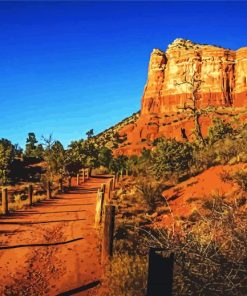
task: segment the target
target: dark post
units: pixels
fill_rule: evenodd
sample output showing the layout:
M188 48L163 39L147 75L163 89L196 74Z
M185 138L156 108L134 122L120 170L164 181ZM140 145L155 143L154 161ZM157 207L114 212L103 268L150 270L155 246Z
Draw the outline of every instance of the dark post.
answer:
M112 200L111 199L112 183L112 178L108 184L108 201Z
M52 196L51 195L51 183L49 180L47 183L47 197L49 200Z
M2 190L2 211L4 215L7 215L9 213L8 208L8 190L9 189L5 188L3 189Z
M72 176L69 176L68 179L68 187L71 188L72 182Z
M79 174L77 174L77 186L79 186Z
M113 180L113 188L115 189L116 188L117 180L117 176L115 173Z
M28 187L28 196L29 206L32 206L33 202L33 186L30 184Z
M147 296L171 296L172 294L173 271L174 258L174 254L172 252L169 256L165 256L162 254L162 250L164 253L164 249L150 248L149 253L149 262L148 273Z
M111 205L105 205L105 209L104 214L105 212L104 219L103 237L102 242L102 262L103 264L112 257L113 251L113 240L114 234L115 214L115 206Z
M101 184L101 189L100 190L105 193L106 189L106 185L105 184Z
M85 182L85 169L83 169L82 172L82 182Z

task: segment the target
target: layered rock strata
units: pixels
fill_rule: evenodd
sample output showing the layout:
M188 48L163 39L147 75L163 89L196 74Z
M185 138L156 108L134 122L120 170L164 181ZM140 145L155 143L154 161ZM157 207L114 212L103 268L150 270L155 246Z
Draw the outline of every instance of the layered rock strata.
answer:
M201 107L216 106L229 106L242 107L247 105L247 47L235 51L215 46L196 44L188 40L180 39L176 39L168 48L166 52L156 49L152 52L149 64L147 84L146 84L142 101L142 105L141 114L162 113L176 111L183 106L191 95L191 90L189 84L184 82L191 82L193 77L202 80L199 93L199 102Z

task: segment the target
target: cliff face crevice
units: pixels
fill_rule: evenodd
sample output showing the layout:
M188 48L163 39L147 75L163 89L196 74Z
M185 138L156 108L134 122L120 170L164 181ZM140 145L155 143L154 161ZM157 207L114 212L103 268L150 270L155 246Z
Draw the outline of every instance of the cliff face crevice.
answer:
M180 39L176 39L168 48L166 52L156 49L153 50L150 59L148 71L148 77L143 96L141 114L164 113L177 111L177 109L183 106L190 94L187 85L181 85L185 78L190 81L193 75L197 75L202 81L200 93L201 101L200 103L201 107L216 106L229 106L242 107L247 105L247 87L246 83L247 77L247 48L242 48L236 51L230 50L215 46L196 44L188 40Z

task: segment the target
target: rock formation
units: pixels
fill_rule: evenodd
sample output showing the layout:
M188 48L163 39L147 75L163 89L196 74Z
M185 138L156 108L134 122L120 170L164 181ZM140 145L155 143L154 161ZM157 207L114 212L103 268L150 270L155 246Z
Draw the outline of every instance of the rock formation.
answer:
M200 103L202 107L215 106L231 106L242 107L247 105L247 48L242 48L236 51L230 50L215 46L196 44L188 40L180 39L176 39L168 48L166 52L156 49L152 52L149 65L147 82L142 100L142 114L159 113L164 113L172 111L177 111L178 107L182 107L190 95L188 85L181 83L184 81L191 81L193 75L197 75L198 78L202 80L200 92Z
M198 93L198 108L217 107L223 109L222 113L227 118L235 116L240 116L242 120L247 120L246 105L247 107L247 47L235 51L216 46L197 44L188 40L180 39L176 39L168 48L165 53L158 49L154 49L151 55L149 64L147 81L142 99L141 113L139 118L136 122L122 128L120 134L127 134L127 140L125 144L117 149L116 154L139 154L144 147L149 148L151 147L150 143L156 138L161 136L183 140L185 135L188 139L193 138L193 132L194 126L193 119L188 112L183 111L183 107L190 102L191 94L191 90L189 84L183 81L191 82L194 76L201 81ZM215 115L213 112L210 116L205 116L200 119L204 136ZM217 112L217 116L221 113Z

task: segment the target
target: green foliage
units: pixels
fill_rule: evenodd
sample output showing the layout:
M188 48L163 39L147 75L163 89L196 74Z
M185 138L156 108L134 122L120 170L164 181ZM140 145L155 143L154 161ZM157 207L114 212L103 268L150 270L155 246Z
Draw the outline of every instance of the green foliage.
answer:
M91 129L90 130L86 132L87 138L90 139L94 136L94 131L95 130Z
M192 160L193 149L191 144L186 142L186 143L179 142L174 139L162 139L157 143L156 150L152 151L152 155L153 169L156 177L158 178L162 177L166 177L171 174L184 174L189 168L190 164Z
M121 155L116 158L113 158L110 164L110 169L115 172L115 173L120 172L126 169L126 162L128 159L128 157L124 155Z
M0 180L3 185L4 185L7 183L11 165L14 159L15 151L14 147L10 141L6 139L2 138L1 140L0 138Z
M109 168L113 157L112 154L112 150L106 147L104 147L99 150L98 158L99 164L107 168Z
M48 181L53 181L54 177L57 176L60 178L64 177L66 174L66 153L64 149L62 144L58 141L53 140L51 134L48 138L44 138L45 143L44 158L47 164L46 179Z
M38 142L34 133L33 132L29 132L31 133L28 133L28 138L27 136L26 143L25 156L28 157L32 157L39 158L41 159L43 155L43 148L42 144L37 144Z
M155 182L151 180L150 180L143 179L138 182L137 187L138 190L148 206L151 212L154 212L156 208L160 202L164 201L164 196L163 198L162 193L164 190L164 186L163 184L159 182Z
M95 143L92 141L88 140L84 141L85 140L80 140L78 141L74 141L69 145L69 149L67 151L67 159L69 159L68 168L69 171L75 172L79 169L83 167L89 167L94 168L99 166L99 150Z
M226 135L230 135L233 133L233 129L230 123L226 122L219 118L215 118L213 121L214 125L210 127L209 126L208 135L208 140L210 145L211 145L217 141L226 137Z
M226 173L222 173L221 177L224 182L233 182L237 184L243 191L247 192L247 171L242 169L232 174Z

